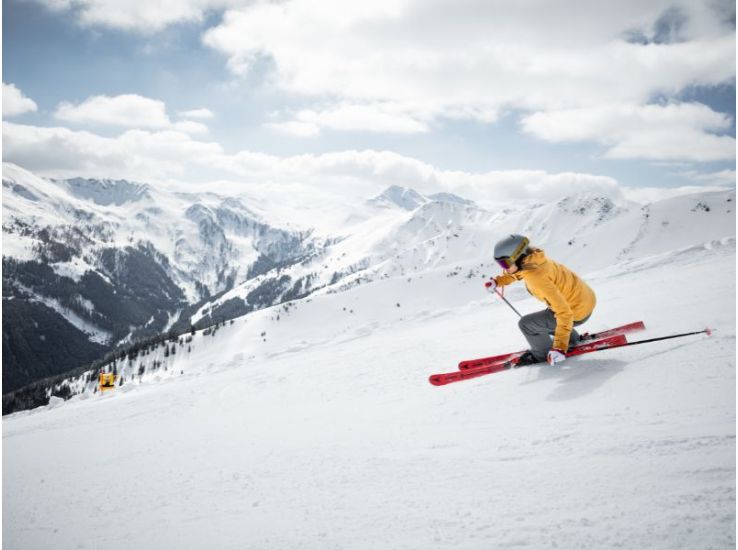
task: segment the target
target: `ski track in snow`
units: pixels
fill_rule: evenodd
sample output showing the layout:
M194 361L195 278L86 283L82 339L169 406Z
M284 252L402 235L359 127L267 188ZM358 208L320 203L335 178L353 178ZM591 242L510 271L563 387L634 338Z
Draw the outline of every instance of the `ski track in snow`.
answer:
M179 351L169 372L187 374L124 386L110 393L4 417L3 539L7 548L348 549L632 548L713 549L735 547L735 238L722 243L637 261L592 275L599 306L585 330L596 330L643 318L648 329L630 340L710 327L718 329L712 337L694 337L606 351L568 360L563 368L529 367L441 387L430 386L428 375L453 369L459 360L523 348L514 315L504 304L480 297L480 280L449 280L439 271L409 284L401 277L302 302L277 323L271 310L255 313L209 336L196 335L191 356ZM518 289L507 295L524 314L542 307Z

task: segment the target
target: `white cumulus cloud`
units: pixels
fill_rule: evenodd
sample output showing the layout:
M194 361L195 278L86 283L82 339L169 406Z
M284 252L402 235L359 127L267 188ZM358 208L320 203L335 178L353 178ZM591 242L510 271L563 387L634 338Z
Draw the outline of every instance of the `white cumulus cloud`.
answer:
M133 94L123 94L116 96L93 96L78 104L63 102L58 106L54 114L55 119L75 124L98 126L111 126L128 128L151 129L170 129L184 131L190 133L208 133L207 125L193 121L172 122L168 116L165 102Z
M317 135L321 129L327 129L343 131L362 131L407 134L424 133L429 131L429 127L424 119L428 116L423 113L413 112L413 108L395 104L381 103L358 104L340 103L314 109L303 109L296 113L293 119L284 122L268 123L267 126L287 133L306 136Z
M194 121L187 120L183 121L176 122L171 125L171 128L175 130L185 132L189 134L206 134L209 132L209 128L204 124Z
M222 11L222 18L203 33L202 42L222 54L232 73L243 76L256 66L270 70L263 82L289 97L299 97L301 108L280 107L281 117L266 121L266 128L292 136L315 137L326 131L359 131L407 134L429 132L446 119L466 119L493 124L503 112L541 117L525 120L531 135L544 139L540 118L583 110L611 111L600 116L616 119L623 104L645 109L656 96L676 101L688 87L735 83L735 4L733 0L627 0L612 2L584 0L376 0L369 2L362 0L184 0L160 2L137 0L39 0L54 9L69 9L82 23L150 33L184 21L210 21L205 15ZM731 139L699 126L678 138L671 135L670 117L658 117L645 137L623 128L617 129L621 137L606 144L610 158L705 160L725 158ZM201 121L209 115L192 110L182 117ZM603 142L593 130L583 140ZM695 146L690 152L683 143L695 139Z
M81 24L89 26L100 26L144 33L153 33L175 24L202 21L207 13L248 4L249 0L170 0L162 1L136 0L36 0L52 10L72 10Z
M125 94L112 97L103 95L90 97L81 103L76 105L68 102L61 103L54 114L56 119L79 124L107 125L140 128L164 128L171 124L166 112L166 107L164 102L133 94Z
M2 86L2 111L3 117L17 116L29 112L33 112L37 110L37 106L35 102L26 96L13 84L7 84L3 81Z
M714 133L729 131L732 125L731 117L698 103L672 103L665 105L604 105L582 108L538 112L525 116L522 121L524 131L546 141L557 142L594 141L607 146L606 157L619 158L658 160L717 161L734 159L736 146L735 137Z
M298 121L300 120L288 120L281 122L275 122L265 123L263 127L278 133L299 137L313 137L319 135L321 130L319 126L313 123Z
M425 120L427 113L414 113L413 107L387 103L373 103L361 104L341 103L327 106L323 108L301 110L295 116L294 122L311 125L317 128L324 128L334 130L354 131L383 132L401 134L414 134L427 132L429 128Z
M246 74L259 59L269 59L273 68L272 82L285 91L334 100L336 105L305 111L297 121L324 127L400 131L423 131L429 120L447 117L493 121L500 110L557 110L626 103L645 104L657 93L674 94L693 84L713 85L733 80L735 73L735 33L713 1L659 0L650 1L590 2L582 0L510 2L499 0L400 0L368 2L345 0L325 1L294 0L278 3L258 2L227 12L218 26L206 31L203 42L226 55L229 68L236 74ZM665 12L677 9L683 14L682 23L670 36L680 41L646 42L659 38L657 30ZM391 113L401 121L396 127L378 117L362 116L370 111L383 115L382 104L398 107ZM340 124L332 117L335 112L343 115ZM417 112L419 104L424 112L421 118Z
M217 143L194 140L189 134L173 130L152 131L131 129L115 137L104 137L89 131L77 131L62 127L40 127L3 122L3 160L13 162L33 171L67 177L76 175L101 178L114 177L148 180L172 177L188 176L188 169L200 164L204 166L211 162L219 162L223 154L222 148Z
M214 117L214 113L210 109L204 108L200 108L184 111L178 112L178 116L188 119L198 119L200 120L211 119Z

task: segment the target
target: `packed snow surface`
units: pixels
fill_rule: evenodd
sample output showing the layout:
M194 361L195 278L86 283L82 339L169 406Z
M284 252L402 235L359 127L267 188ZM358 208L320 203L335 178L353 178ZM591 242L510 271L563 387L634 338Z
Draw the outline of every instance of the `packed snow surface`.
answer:
M182 349L168 359L167 369L113 390L3 418L3 541L6 548L205 549L300 549L681 548L699 549L732 548L735 544L735 237L728 238L590 269L569 261L597 291L598 309L583 329L594 331L637 320L646 322L647 331L629 336L633 340L713 327L715 333L600 352L567 360L563 367L533 366L436 388L427 382L430 374L454 370L459 360L524 348L515 315L504 303L483 293L480 276L450 275L447 266L409 277L392 277L337 293L328 293L248 315L210 335L195 334L190 353ZM525 314L543 306L517 286L506 295Z

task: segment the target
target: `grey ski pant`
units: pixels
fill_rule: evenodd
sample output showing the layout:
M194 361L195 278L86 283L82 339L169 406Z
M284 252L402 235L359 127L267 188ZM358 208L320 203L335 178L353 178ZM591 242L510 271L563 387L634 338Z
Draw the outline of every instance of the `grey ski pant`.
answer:
M554 334L557 324L553 311L549 309L523 316L519 321L518 325L521 331L527 340L531 351L536 359L540 361L545 360L553 342L552 335ZM572 330L569 343L570 348L578 343L580 337L576 330ZM589 315L585 318L574 322L574 326L578 326L587 321L591 315Z

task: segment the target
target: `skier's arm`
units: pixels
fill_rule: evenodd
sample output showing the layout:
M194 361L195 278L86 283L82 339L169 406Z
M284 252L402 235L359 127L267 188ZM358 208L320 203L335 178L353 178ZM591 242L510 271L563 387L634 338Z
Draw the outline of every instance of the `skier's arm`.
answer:
M518 280L518 278L511 274L507 273L504 273L496 277L493 277L498 287L502 287L510 284Z
M527 279L528 283L531 287L535 287L536 293L543 297L555 315L556 321L556 326L552 348L566 352L569 346L569 341L574 321L574 315L572 310L568 303L553 282L546 277L532 279Z

